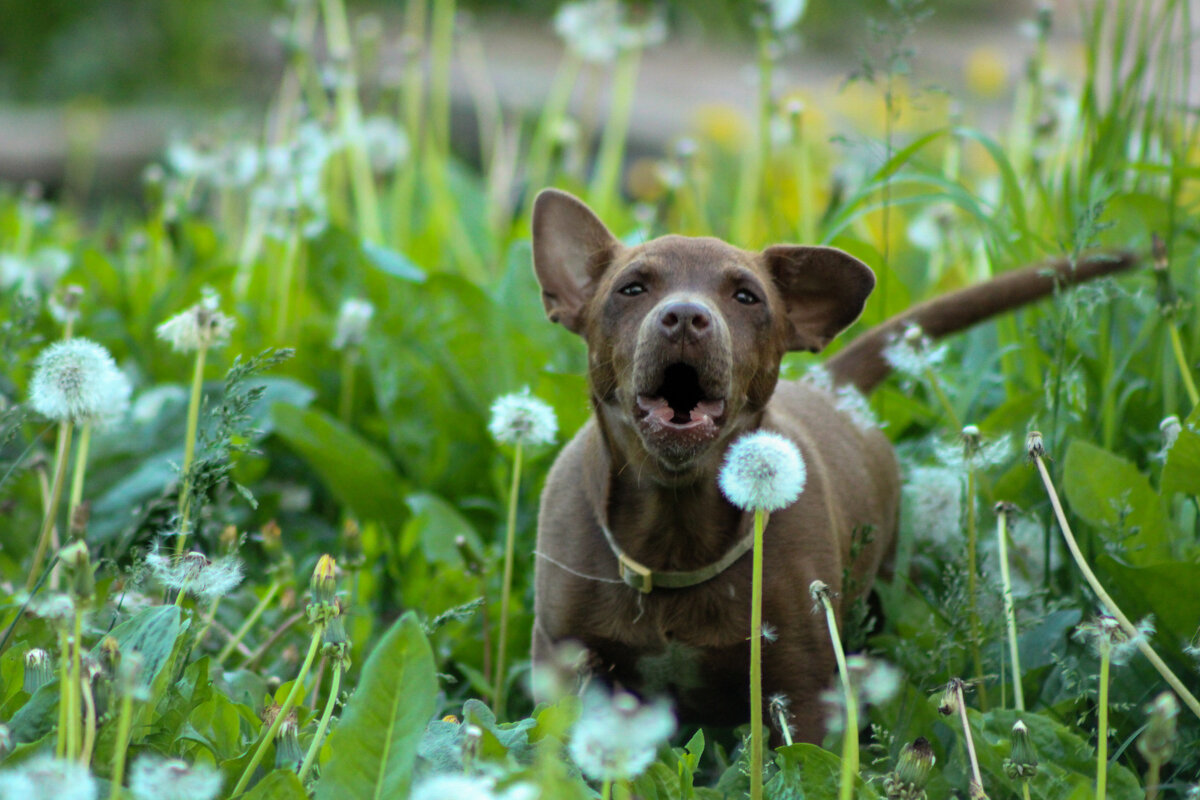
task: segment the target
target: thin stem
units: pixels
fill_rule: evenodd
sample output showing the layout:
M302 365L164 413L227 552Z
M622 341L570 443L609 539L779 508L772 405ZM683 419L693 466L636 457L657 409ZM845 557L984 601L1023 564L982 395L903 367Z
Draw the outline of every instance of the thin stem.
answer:
M611 800L612 779L605 779L602 785L601 794L601 800Z
M247 617L240 628L226 644L217 656L216 663L219 667L229 657L237 646L256 623L281 587L280 579L276 578L269 587L267 592Z
M761 800L763 791L762 778L763 767L762 696L761 654L762 644L762 582L765 516L767 512L756 508L754 516L754 540L752 552L752 593L750 647L750 695L751 729L750 795L752 800Z
M82 622L83 610L76 604L73 637L71 644L71 667L69 678L68 695L69 699L68 716L67 758L77 758L80 752L81 738L81 701L80 696L81 670L81 656Z
M180 519L179 533L176 543L176 556L183 554L188 534L187 524L190 511L189 497L191 488L190 471L195 451L195 444L202 393L204 367L208 347L202 344L196 351L187 420L187 428L185 436L185 450L181 473L183 477L178 504L178 515Z
M965 701L963 696L962 683L958 681L955 689L957 696L957 705L963 729L973 776L973 783L978 789L978 794L973 790L970 794L972 798L983 794L981 774L970 728Z
M1023 800L1031 800L1031 797L1029 787L1029 781L1023 779L1022 786Z
M952 429L956 431L961 431L963 427L962 422L955 410L948 396L945 392L937 375L931 368L926 368L925 372L925 376L929 386L942 406L950 422Z
M1168 326L1173 352L1189 398L1193 407L1200 403L1200 396L1188 365L1178 330L1173 321L1168 321Z
M502 587L501 615L493 689L493 702L494 710L498 718L502 716L504 706L505 664L509 610L513 569L516 515L522 459L522 445L518 442L515 449L514 464L509 499L507 519L503 583Z
M982 654L982 637L981 624L978 610L977 545L975 487L975 469L968 464L967 471L968 476L967 493L967 533L968 555L967 576L968 612L971 635L971 648L976 678L980 680L979 689L980 710L987 711L988 703L983 681L985 676Z
M69 533L75 519L76 512L82 501L83 488L91 436L93 426L91 421L87 421L82 426L77 446L68 505L67 528Z
M539 191L549 180L556 136L567 109L572 92L577 82L583 61L576 55L568 50L543 101L543 109L530 146L527 161L527 175L531 191Z
M54 478L33 560L25 586L26 591L31 591L40 572L54 526L57 508L61 494L72 436L73 424L68 420L60 423L56 447Z
M1019 711L1025 710L1021 670L1019 656L1018 636L1007 548L1007 513L1001 510L997 519L997 538L1003 590L1003 599L1007 625L1011 664L1015 707Z
M851 684L843 647L838 630L837 620L828 592L822 592L820 598L825 610L826 619L841 679L846 710L845 728L843 738L842 768L839 795L840 800L852 800L854 789L854 781L858 771L859 760L858 737L857 701Z
M122 696L118 723L117 734L113 747L113 757L110 781L111 788L110 800L119 800L122 791L121 787L123 780L127 747L130 733L132 718L133 698L131 692L125 692Z
M607 121L602 136L594 174L589 193L597 214L603 218L611 212L613 202L619 189L620 178L640 61L640 49L628 48L619 53L613 77L612 100Z
M1069 550L1088 583L1107 610L1118 622L1163 678L1196 716L1200 719L1200 703L1146 641L1139 631L1123 613L1100 583L1084 559L1067 521L1062 506L1042 458L1039 454L1035 460Z
M1108 717L1108 704L1111 643L1105 635L1100 638L1100 662L1098 712L1097 771L1096 786L1096 800L1106 800Z
M285 718L302 692L304 682L320 645L325 625L319 622L314 627L309 649L298 675L271 725L260 740L258 746L230 795L231 799L240 795L246 788L251 778L265 754L267 747L274 742L275 737Z
M341 378L339 390L338 417L344 422L349 423L351 418L355 389L356 371L359 351L356 346L350 345L345 348L342 355Z
M69 705L69 690L71 662L70 653L69 633L65 626L61 626L59 633L60 658L59 663L59 696L55 754L58 759L67 758L67 740L68 734L67 725Z
M195 640L197 646L202 646L205 638L214 621L222 597L218 595L211 602L210 607L203 620L203 624Z
M302 785L308 772L315 761L323 740L338 697L343 666L342 658L335 658L333 676L325 708L313 739L299 771L298 776Z
M84 732L82 745L79 757L79 762L85 765L90 764L96 739L97 727L96 709L90 680L80 680L84 710Z

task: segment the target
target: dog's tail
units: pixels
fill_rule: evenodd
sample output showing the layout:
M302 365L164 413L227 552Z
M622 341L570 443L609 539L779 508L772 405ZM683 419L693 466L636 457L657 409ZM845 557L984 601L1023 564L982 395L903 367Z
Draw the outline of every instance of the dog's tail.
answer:
M910 325L919 325L925 334L935 339L961 330L998 314L1012 310L1051 294L1059 287L1065 287L1126 270L1139 262L1133 253L1108 253L1080 259L1073 264L1065 259L1027 267L1002 274L993 279L927 301L866 331L825 362L835 384L852 384L865 393L869 392L887 377L892 368L883 355L884 348Z

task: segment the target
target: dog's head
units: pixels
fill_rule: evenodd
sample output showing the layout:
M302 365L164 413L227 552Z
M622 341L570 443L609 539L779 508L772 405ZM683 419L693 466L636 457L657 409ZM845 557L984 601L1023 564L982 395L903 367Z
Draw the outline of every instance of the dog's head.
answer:
M584 203L563 191L544 190L532 208L534 264L548 318L585 337L589 353L589 377L595 404L607 431L626 459L650 467L665 481L683 480L701 465L720 459L724 441L755 424L774 390L782 356L789 350L819 351L858 317L874 285L873 271L856 259L834 248L779 245L757 252L744 251L716 239L665 236L634 247L623 246Z

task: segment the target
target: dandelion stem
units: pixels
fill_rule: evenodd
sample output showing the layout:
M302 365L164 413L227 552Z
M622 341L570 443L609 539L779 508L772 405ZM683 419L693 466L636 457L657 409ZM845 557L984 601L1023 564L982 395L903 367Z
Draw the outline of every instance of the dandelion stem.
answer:
M74 523L76 512L82 501L83 487L93 424L89 421L82 426L78 443L76 447L76 454L72 477L68 506L67 527L69 532Z
M1146 641L1137 628L1123 613L1112 598L1104 589L1086 562L1071 531L1061 504L1041 455L1037 454L1034 458L1069 550L1077 565L1094 592L1108 611L1117 621L1163 678L1196 716L1200 719L1200 703Z
M67 740L68 734L67 723L69 716L69 692L71 660L70 651L69 634L65 626L61 626L59 633L60 658L59 663L59 696L57 729L55 755L61 759L67 757Z
M1200 397L1185 356L1178 329L1172 321L1168 321L1168 329L1172 345L1173 352L1189 398L1193 407L1200 403Z
M966 705L963 695L963 685L961 681L956 681L954 690L957 695L957 706L963 730L973 777L972 781L973 785L970 797L984 796L982 779L970 728ZM973 790L978 786L978 792Z
M237 646L256 623L281 587L280 579L276 578L271 584L263 597L246 618L242 625L226 644L217 656L216 663L219 667L229 657Z
M604 779L601 790L601 800L611 800L612 779Z
M230 796L234 799L243 792L265 754L267 748L274 740L279 728L302 692L304 681L310 669L321 642L325 624L320 622L315 624L309 648L299 673L271 725L261 739L250 761L241 775Z
M1019 657L1018 634L1016 622L1010 571L1007 550L1007 528L1008 514L1006 510L1000 509L997 519L997 527L998 549L1003 589L1003 599L1007 625L1011 663L1015 707L1019 711L1025 710L1021 670Z
M522 444L518 441L515 447L514 463L510 491L507 517L504 568L501 601L501 614L493 688L493 702L494 710L498 718L502 716L504 707L505 665L509 610L513 569L516 514L522 459Z
M190 511L189 497L191 489L190 471L194 457L203 382L204 368L208 346L202 343L197 349L189 402L185 440L184 460L181 469L182 481L178 506L178 515L180 519L179 534L176 543L176 556L183 554L188 534L188 519Z
M73 636L71 643L71 664L69 676L68 698L69 696L68 715L67 759L79 757L81 741L81 711L80 688L82 668L80 651L82 636L82 624L83 610L76 599Z
M858 737L857 701L851 684L843 647L838 630L837 620L828 591L820 593L820 599L824 608L828 628L837 663L842 685L846 715L843 739L842 767L839 796L840 800L851 800L854 792L854 781L858 771L859 760Z
M985 711L989 710L985 687L982 682L985 674L982 653L982 634L978 606L976 499L975 495L976 489L975 469L968 461L967 472L967 533L968 555L967 578L968 606L969 623L971 632L971 650L976 677L980 680L979 689L980 710Z
M113 747L112 766L110 778L110 800L119 800L122 793L122 785L124 773L126 755L132 720L133 697L131 692L125 691L122 696L116 737Z
M1108 715L1109 676L1112 644L1109 636L1099 636L1100 662L1098 708L1097 776L1096 781L1096 800L1106 800Z
M90 680L81 680L79 684L81 689L84 708L84 729L83 740L79 756L79 762L85 765L90 764L96 738L97 726L96 709Z
M959 431L963 428L963 424L955 411L951 402L948 396L945 392L937 375L931 367L925 367L925 376L929 386L942 406L949 420L953 430Z
M640 62L640 51L636 46L621 51L616 63L613 76L612 101L607 122L602 136L594 174L589 194L598 215L603 219L611 210L613 201L617 194Z
M333 676L326 704L316 732L298 773L299 780L302 784L319 751L327 729L339 693L343 662L342 658L335 658Z
M766 512L760 508L754 511L754 536L752 562L752 593L750 647L750 690L751 736L750 792L751 800L761 800L763 791L762 779L763 763L762 679L761 668L762 633L762 599L763 543Z
M40 571L49 544L51 533L54 527L57 509L64 481L71 443L73 424L69 421L62 421L59 426L56 448L54 478L33 560L25 586L26 591L32 590Z

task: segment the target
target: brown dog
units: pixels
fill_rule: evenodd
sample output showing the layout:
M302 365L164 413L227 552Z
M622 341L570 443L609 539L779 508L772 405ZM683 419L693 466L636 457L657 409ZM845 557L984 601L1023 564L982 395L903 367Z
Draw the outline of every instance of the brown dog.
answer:
M748 253L716 239L666 236L632 248L623 246L582 202L564 192L545 190L532 209L534 264L548 317L586 338L593 416L557 457L545 487L539 520L533 658L543 662L555 642L573 638L590 650L595 672L641 694L670 693L683 721L730 726L747 721L751 558L745 556L751 517L732 506L718 488L717 477L726 448L740 435L759 428L779 432L798 445L807 467L807 485L796 503L771 515L765 535L763 620L776 634L763 648L763 697L781 693L789 699L797 741L819 742L825 730L819 695L832 685L836 664L822 616L814 615L807 587L818 578L845 604L854 597L842 592L845 575L855 593L867 591L896 534L900 476L889 441L876 429L860 427L828 391L805 382L778 382L781 358L789 350L819 351L858 317L876 281L869 267L836 248L783 245ZM878 354L889 332L915 321L937 336L1052 291L1056 272L1030 268L931 302L864 335L827 364L836 381L868 390L888 372ZM1131 259L1101 259L1058 270L1060 281L1071 282L1129 266ZM850 563L854 531L871 531L869 542Z

